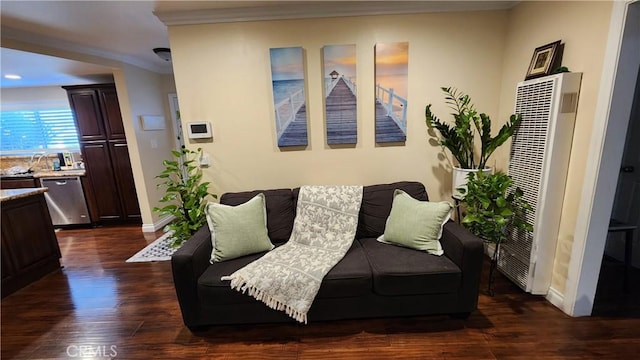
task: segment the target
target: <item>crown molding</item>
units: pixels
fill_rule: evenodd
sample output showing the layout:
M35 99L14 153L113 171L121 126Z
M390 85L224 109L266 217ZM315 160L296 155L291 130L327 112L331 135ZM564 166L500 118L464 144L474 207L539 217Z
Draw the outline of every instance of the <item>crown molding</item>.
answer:
M80 54L131 65L154 72L164 74L172 73L172 69L167 69L150 62L145 61L135 57L94 47L84 45L43 35L15 29L5 26L0 26L0 32L2 37L2 41L11 40L57 50Z
M155 11L154 13L166 26L179 25L212 24L220 23L260 21L336 17L421 13L473 11L502 10L509 9L516 5L518 1L477 1L339 1L328 1L322 2L316 1L303 3L299 2L283 5L246 7L215 8L195 10Z

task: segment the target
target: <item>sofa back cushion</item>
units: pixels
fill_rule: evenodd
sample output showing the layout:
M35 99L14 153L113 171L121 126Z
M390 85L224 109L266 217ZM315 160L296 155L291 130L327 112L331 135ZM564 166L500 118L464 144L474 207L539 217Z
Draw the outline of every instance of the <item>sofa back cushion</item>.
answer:
M254 191L227 193L223 194L220 200L221 204L236 206L244 203L261 193L265 194L265 199L267 215L267 227L269 237L274 244L280 244L288 241L292 231L295 214L295 207L291 189L275 189L277 190Z
M376 238L384 233L386 222L392 207L394 191L398 189L402 190L415 199L422 201L428 201L428 196L426 190L423 184L419 182L396 182L396 183L365 186L363 190L363 198L359 216L359 223L356 238L369 238L374 237Z

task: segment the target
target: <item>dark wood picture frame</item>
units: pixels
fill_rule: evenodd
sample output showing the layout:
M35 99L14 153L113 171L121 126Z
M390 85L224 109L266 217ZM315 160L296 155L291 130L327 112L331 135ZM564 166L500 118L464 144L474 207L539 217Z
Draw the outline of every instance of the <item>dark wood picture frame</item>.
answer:
M558 53L561 46L561 41L560 40L541 46L535 49L525 79L527 80L544 76L549 75L553 69L554 64L557 62Z

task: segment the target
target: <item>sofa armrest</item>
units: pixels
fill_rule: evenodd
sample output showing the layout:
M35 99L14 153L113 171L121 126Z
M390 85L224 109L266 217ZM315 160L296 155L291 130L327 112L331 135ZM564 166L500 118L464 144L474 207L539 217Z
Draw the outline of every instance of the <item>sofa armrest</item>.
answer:
M449 220L444 226L442 237L440 241L446 256L454 262L462 271L462 285L460 289L461 298L466 302L470 312L477 307L478 294L484 254L483 247L483 240L474 235L459 224Z
M174 284L184 321L187 326L196 326L199 316L198 312L199 304L197 285L198 279L210 264L209 262L212 250L211 235L207 225L201 228L178 249L172 256L172 268Z

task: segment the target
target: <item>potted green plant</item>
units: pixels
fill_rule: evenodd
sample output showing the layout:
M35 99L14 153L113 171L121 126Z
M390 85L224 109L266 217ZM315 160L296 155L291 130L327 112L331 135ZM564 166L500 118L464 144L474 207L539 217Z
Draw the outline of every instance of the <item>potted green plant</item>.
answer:
M173 160L163 160L165 168L160 175L155 177L162 180L157 186L166 188L165 195L158 201L167 204L161 207L154 207L153 210L163 215L172 215L175 219L162 230L166 232L173 231L172 238L172 246L178 247L206 223L206 198L209 194L214 198L218 197L208 192L209 182L202 182L202 172L195 159L201 156L202 149L198 148L196 152L185 148L181 152L172 150Z
M435 128L440 133L439 144L450 151L459 166L454 166L453 183L454 194L455 198L462 198L458 188L464 187L468 173L483 170L487 173L492 172L487 167L487 162L494 151L511 137L522 119L519 114L511 115L509 121L502 126L495 137L491 137L491 118L484 113L479 113L474 107L469 96L452 87L442 87L446 102L453 111L452 115L454 120L452 125L447 124L434 115L431 110L432 103L427 105L425 111L426 123L429 128ZM479 150L475 145L476 133L480 141Z
M500 251L500 245L508 240L513 231L533 231L533 227L526 219L526 211L532 211L530 204L524 199L522 190L518 187L514 187L513 179L508 175L501 172L490 174L481 173L470 173L466 187L459 190L465 194L463 201L466 211L461 223L472 233L489 243L495 244L490 266L488 290L489 295L493 296L493 281Z

